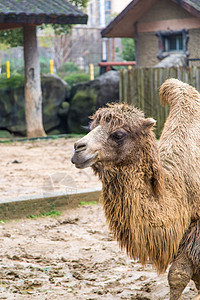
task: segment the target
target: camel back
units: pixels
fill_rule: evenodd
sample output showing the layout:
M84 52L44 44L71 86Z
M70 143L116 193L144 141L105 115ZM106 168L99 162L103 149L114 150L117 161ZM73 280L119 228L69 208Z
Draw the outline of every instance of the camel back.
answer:
M170 112L163 129L160 139L159 145L161 158L164 168L170 172L175 174L174 177L178 178L178 182L182 181L181 185L186 188L188 200L191 205L192 215L192 219L196 220L200 218L200 141L200 95L198 91L191 86L176 79L171 78L165 81L160 88L160 98L163 105L170 104Z

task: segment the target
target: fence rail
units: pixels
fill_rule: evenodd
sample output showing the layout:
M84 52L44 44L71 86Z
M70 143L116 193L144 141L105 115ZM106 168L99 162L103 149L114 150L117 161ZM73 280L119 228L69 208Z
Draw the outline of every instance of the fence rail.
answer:
M166 79L171 78L176 78L180 80L188 83L195 87L200 92L200 67L194 67L192 68L133 68L130 70L125 70L127 69L120 70L119 95L120 102L131 104L139 108L144 112L146 117L153 117L157 122L156 130L155 130L157 137L159 137L163 127L165 121L168 115L169 111L169 106L165 107L161 106L160 102L159 93L159 89L161 85Z

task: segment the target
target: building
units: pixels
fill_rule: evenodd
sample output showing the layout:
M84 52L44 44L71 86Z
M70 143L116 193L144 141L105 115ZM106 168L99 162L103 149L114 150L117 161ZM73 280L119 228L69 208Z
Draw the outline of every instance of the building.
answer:
M200 0L151 0L147 1L143 0L133 0L119 15L108 24L102 32L102 36L107 38L126 37L134 37L135 41L136 55L136 62L138 67L150 67L155 65L162 59L174 53L181 53L187 56L192 62L190 63L200 65L200 46Z
M78 25L74 26L70 40L68 43L69 52L68 59L77 63L80 67L84 68L88 67L90 63L97 65L99 61L104 60L115 60L115 48L120 46L120 39L106 39L108 38L102 40L101 35L102 30L117 14L123 10L126 5L131 1L129 0L120 1L118 0L89 0L86 12L88 16L88 21L87 25Z

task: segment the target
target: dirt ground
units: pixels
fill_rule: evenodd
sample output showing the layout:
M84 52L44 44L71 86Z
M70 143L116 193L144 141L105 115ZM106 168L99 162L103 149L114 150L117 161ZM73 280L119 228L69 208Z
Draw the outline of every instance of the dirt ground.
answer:
M101 184L97 177L94 176L91 169L78 170L71 162L71 157L73 153L73 145L76 139L63 139L50 140L40 140L32 142L17 142L6 144L0 144L1 156L1 173L0 182L1 202L5 199L22 197L23 196L43 194L54 192L63 192L67 193L71 191L75 191L81 189L88 189L101 188Z
M62 211L60 216L54 217L43 217L32 219L24 219L0 222L0 299L4 299L69 300L78 300L107 299L111 300L126 299L152 300L169 299L169 288L167 282L167 273L158 276L150 264L143 267L139 262L130 260L124 252L120 250L107 227L101 205L84 205L72 210ZM76 170L69 161L73 151L73 140L58 139L60 140L40 141L23 143L1 144L1 174L0 185L3 198L14 198L22 195L39 194L47 190L47 185L52 191L101 187L100 183L90 170ZM182 299L191 299L197 294L194 285L191 281L184 292Z

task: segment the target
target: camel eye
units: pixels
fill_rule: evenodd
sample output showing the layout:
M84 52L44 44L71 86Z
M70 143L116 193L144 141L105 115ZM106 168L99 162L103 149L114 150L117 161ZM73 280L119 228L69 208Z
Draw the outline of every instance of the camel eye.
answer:
M111 139L117 142L121 141L126 135L126 132L118 131L116 131L112 133L111 132L110 137Z

